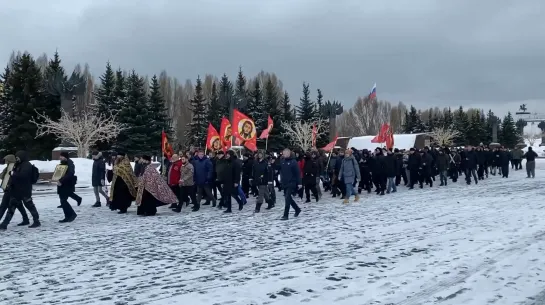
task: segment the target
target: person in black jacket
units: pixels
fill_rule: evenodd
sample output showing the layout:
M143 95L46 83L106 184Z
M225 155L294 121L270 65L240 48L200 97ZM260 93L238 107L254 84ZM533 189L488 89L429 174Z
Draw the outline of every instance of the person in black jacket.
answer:
M281 220L289 220L289 215L290 205L295 211L294 217L298 217L301 211L292 196L297 192L298 188L302 188L301 181L301 176L299 167L297 162L292 158L290 150L286 148L283 152L284 159L281 164L280 171L280 178L284 192L285 204L284 214Z
M447 184L447 179L450 160L450 156L442 149L440 149L438 155L436 159L436 164L440 179L440 186L446 186Z
M33 166L29 161L28 155L26 151L20 151L16 153L16 163L13 169L10 173L9 190L10 188L10 201L6 216L0 226L0 230L6 230L14 214L16 207L22 203L29 211L33 219L33 223L28 228L35 228L41 226L37 209L33 202L32 195L33 173ZM23 223L19 225L26 225L30 223Z
M316 157L311 155L310 153L306 153L304 157L305 160L303 170L303 183L305 191L306 197L306 202L309 203L311 202L310 195L311 192L317 203L319 199L317 188L316 186L317 184L317 180L319 176L320 167Z
M226 209L225 213L232 213L231 197L235 197L237 199L239 206L239 210L243 209L243 202L238 200L238 187L240 182L241 176L241 166L240 161L237 159L235 151L229 150L223 158L219 159L216 165L217 167L217 178L222 187L223 192L222 196L223 200L223 205Z
M385 167L384 160L385 157L382 148L376 148L374 158L373 156L374 161L371 167L373 182L376 188L377 195L383 195L386 190L386 186L387 178L385 174L384 167Z
M420 188L423 188L423 184L425 183L431 187L433 186L432 173L433 161L434 163L433 158L429 152L426 152L426 150L423 150L420 152L421 156L421 165L419 169L419 180Z
M346 189L345 185L343 181L339 180L339 173L343 162L344 156L344 151L340 150L337 155L335 159L335 164L334 162L333 167L334 173L332 183L332 191L333 197L336 197L339 193L344 198L346 193Z
M526 159L526 164L527 178L535 178L535 159L539 156L534 152L532 146L528 147L528 151L522 157Z
M478 162L476 153L471 146L467 146L465 151L464 152L464 156L462 162L464 165L465 174L466 182L469 186L471 183L471 176L473 176L476 185L477 183L478 185L478 179L476 171Z
M361 181L359 182L358 193L362 194L361 193L362 190L365 190L369 193L371 193L373 182L372 184L372 179L370 166L369 162L371 158L368 150L366 149L365 148L362 152L362 156L359 162L359 167L360 171Z
M409 171L409 187L410 189L414 189L414 185L418 183L420 179L419 175L419 171L420 169L422 160L420 155L416 150L415 148L411 148L409 154L408 162L407 167Z
M401 179L403 179L403 182L406 187L408 185L408 181L406 171L403 162L403 153L399 151L400 150L396 148L395 150L394 148L394 154L396 158L398 167L395 182L396 186L399 186L401 182Z
M99 195L102 195L106 200L108 207L109 205L109 197L105 192L103 188L105 186L105 182L106 168L104 160L100 152L93 152L92 157L93 155L92 180L92 185L96 201L92 207L101 207L101 201Z
M507 149L503 148L502 146L498 154L499 158L499 165L501 170L502 178L508 178L509 174L509 164L511 160L511 156Z
M475 153L477 162L477 172L478 180L484 180L486 157L485 153L482 148L483 147L478 146L476 149Z
M395 180L397 174L398 168L397 159L393 152L394 151L389 150L388 149L387 154L384 158L384 173L387 178L387 193L395 193L397 190Z
M250 178L250 183L252 187L256 187L258 191L258 196L256 202L255 213L259 213L264 199L268 204L268 206L271 206L271 202L270 193L268 188L269 182L269 166L268 162L265 158L264 152L259 151L256 156L258 158L253 162L252 171Z
M73 197L79 198L78 202L81 202L81 198L75 194L75 186L77 181L77 177L75 175L75 166L73 162L69 157L68 152L61 152L60 157L61 164L67 167L65 174L61 177L57 183L57 191L64 214L65 218L59 221L60 223L70 222L74 221L77 215L71 206L68 202L69 197L75 198Z
M253 163L254 161L250 154L247 153L243 155L243 160L241 169L242 179L241 183L242 182L241 186L246 198L249 198L250 192L253 196L253 189L250 183L252 172Z

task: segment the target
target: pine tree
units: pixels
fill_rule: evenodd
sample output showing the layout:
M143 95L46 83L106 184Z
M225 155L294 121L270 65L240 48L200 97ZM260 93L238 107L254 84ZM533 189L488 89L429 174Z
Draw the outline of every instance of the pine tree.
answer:
M501 127L501 144L509 148L514 148L519 141L519 135L513 118L511 112L507 112L509 113L504 117Z
M44 81L43 85L44 97L44 102L40 104L40 109L35 110L55 121L58 121L61 117L61 102L62 104L61 95L57 92L52 92L49 90L50 86L49 82L61 79L62 80L66 79L65 71L61 64L61 60L58 52L55 52L53 59L50 60L44 72ZM60 144L60 140L56 136L51 134L48 134L41 137L40 138L45 147L43 149L51 151Z
M96 106L98 115L110 115L116 104L116 97L115 93L116 85L116 79L115 74L109 62L107 62L106 69L104 73L100 78L101 83L99 88L95 93Z
M133 70L126 79L126 94L124 100L118 100L120 108L118 119L120 123L124 124L125 128L118 136L115 146L116 149L120 149L127 153L134 154L152 154L156 151L154 147L160 147L160 137L158 144L150 143L150 129L149 129L151 118L148 107L148 99L146 95L145 80L141 77Z
M166 102L161 92L161 88L156 74L151 78L149 89L150 93L148 101L148 111L150 120L149 123L149 130L148 135L150 146L148 150L152 152L160 151L161 135L163 131L169 136L173 134L173 131L171 125L171 121L168 115L168 111L166 106Z
M316 115L316 109L314 104L310 97L310 91L308 83L303 83L303 94L300 100L300 104L297 108L297 118L303 122L307 123L311 123L315 121Z
M9 124L13 119L12 116L13 112L12 109L11 98L10 100L11 94L10 78L11 70L10 65L7 65L5 69L3 74L0 75L0 139L7 135L10 127ZM2 155L6 155L5 147L1 147L0 151Z
M250 116L254 121L255 126L258 131L265 129L267 124L267 116L264 102L263 101L263 93L260 84L259 80L255 79L252 90L249 94L248 103L246 109L246 114Z
M206 112L207 102L205 98L203 93L202 82L199 76L196 81L195 92L193 97L190 101L191 110L193 114L191 122L189 124L189 128L187 136L188 142L187 144L198 147L204 148L206 140L207 133L207 129L208 125Z
M265 106L265 111L266 115L270 116L274 122L274 126L270 133L267 142L267 149L272 150L277 150L283 148L285 143L283 143L282 139L285 133L281 123L283 120L283 114L281 110L277 87L270 78L265 84L264 93L264 99L263 103Z
M517 132L519 136L519 140L522 141L522 137L524 132L524 127L528 126L527 125L527 122L523 119L518 119L515 124L517 129Z
M208 121L218 130L219 130L222 118L226 113L224 110L220 101L220 97L218 93L218 89L215 81L212 86L212 91L210 97L208 108Z
M421 119L420 113L419 112L415 107L411 105L409 112L406 112L405 117L405 119L404 132L410 134L421 133L425 132L425 127Z
M469 119L469 124L468 131L469 131L466 137L467 144L474 145L472 146L477 146L481 144L486 142L487 136L487 131L486 127L481 119L481 113L478 111L474 111Z
M453 127L453 120L454 122L453 114L450 107L444 111L443 114L443 115L440 121L440 126L446 129L454 128Z
M2 147L8 152L14 153L19 150L27 150L31 159L41 159L50 158L51 154L50 143L42 143L40 139L35 139L37 128L30 120L35 116L35 109L42 110L42 106L45 98L43 90L43 78L40 69L31 55L26 52L13 61L11 70L9 76L6 80L6 86L8 89L4 97L8 101L8 105L10 114L4 123L7 128L7 132L2 142Z
M247 106L248 100L248 93L246 87L246 79L244 75L241 67L239 67L239 71L237 76L235 92L234 93L235 100L234 101L234 108L243 111L245 111Z
M324 108L323 95L321 89L317 89L316 107L315 112L316 117L315 121L323 120L322 126L325 132L324 132L317 138L316 142L316 147L322 147L326 146L329 142L329 117L325 114Z
M115 115L119 114L123 107L125 99L126 99L127 91L127 85L126 80L121 69L119 69L116 73L114 91L115 102L113 103L111 111Z
M283 114L283 122L285 122L288 124L292 123L295 119L295 109L292 108L290 99L289 95L287 91L285 91L281 103L281 107Z
M460 106L458 110L454 113L454 116L453 129L459 132L458 136L454 138L454 143L461 146L467 144L467 140L469 121L467 114L464 110L462 106Z
M224 116L230 119L231 114L230 107L231 102L234 100L234 93L233 86L225 73L220 80L219 89L219 101L222 117Z

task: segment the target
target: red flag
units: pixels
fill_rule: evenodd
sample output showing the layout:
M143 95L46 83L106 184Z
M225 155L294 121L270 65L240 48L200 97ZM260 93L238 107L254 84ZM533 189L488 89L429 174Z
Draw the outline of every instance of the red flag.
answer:
M171 146L168 141L167 135L163 130L161 136L162 147L162 151L163 155L167 157L168 160L171 160L170 159L174 153L174 152Z
M314 148L316 147L316 143L317 133L316 123L313 124L312 133L312 147Z
M272 129L274 125L272 118L271 118L269 114L268 119L268 127L264 130L262 132L260 136L260 139L265 139L269 137L270 132Z
M223 150L225 151L231 148L232 144L232 129L231 124L227 118L223 117L221 122L220 131L220 136Z
M247 148L253 151L257 151L257 145L256 140L257 140L255 124L254 121L244 114L239 111L235 109L233 113L233 123L234 127L233 131L233 135L237 139Z
M389 131L385 141L386 143L386 148L389 149L393 149L394 145L394 137L393 132L390 127L389 130Z
M379 134L370 141L373 143L384 143L386 140L387 135L388 131L390 128L389 124L385 123L381 126L381 128Z
M222 149L223 147L222 146L221 139L217 131L211 123L209 123L207 135L206 146L207 149L211 151L217 151Z
M333 141L328 144L324 147L322 149L327 152L329 152L334 149L335 146L338 138L338 136L336 136Z

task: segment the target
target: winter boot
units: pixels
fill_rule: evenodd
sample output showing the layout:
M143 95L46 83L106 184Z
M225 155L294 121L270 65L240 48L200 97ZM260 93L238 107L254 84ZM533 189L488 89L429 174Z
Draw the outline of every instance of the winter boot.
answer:
M97 202L93 205L91 206L93 207L101 207L101 202Z
M344 199L343 202L344 204L348 204L349 202L349 200L348 199Z
M31 198L29 201L24 202L25 207L28 209L33 219L33 224L29 227L34 228L38 227L41 225L39 219L39 215L37 210Z
M301 212L301 211L300 207L299 209L295 211L294 216L294 217L298 217Z
M360 197L356 195L355 198L354 202L358 202L360 198L358 198Z

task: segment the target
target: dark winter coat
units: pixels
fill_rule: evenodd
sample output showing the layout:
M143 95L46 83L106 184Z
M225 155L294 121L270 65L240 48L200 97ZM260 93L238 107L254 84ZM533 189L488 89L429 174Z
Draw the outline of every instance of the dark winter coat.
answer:
M60 185L57 188L57 193L62 196L67 196L75 191L75 186L77 181L77 177L75 175L75 165L71 159L67 159L66 161L62 161L61 164L67 166L66 172L59 180Z
M511 159L511 156L509 152L504 151L500 151L499 154L499 166L509 166L509 163Z
M303 169L303 178L302 183L305 185L311 186L316 184L316 180L319 175L320 170L320 166L317 159L309 158L311 157L306 157Z
M436 160L436 163L438 171L441 172L447 171L449 167L450 159L449 155L448 155L444 153L439 153Z
M267 160L263 159L264 160L257 160L253 162L253 164L251 178L253 181L253 185L268 185L269 179L269 165Z
M384 158L384 173L386 177L394 177L397 175L398 169L397 161L396 157L392 154L388 153Z
M527 161L528 162L535 161L535 160L538 156L536 152L532 150L528 150L523 156Z
M105 180L106 170L106 166L103 158L98 158L93 161L92 174L92 186L94 187L98 187L103 186L103 181Z
M478 150L475 152L477 160L477 164L480 166L484 166L485 162L486 162L486 158L485 151L479 150Z
M464 155L464 161L463 159L464 167L467 169L476 169L478 161L477 158L476 152L472 150L470 151L466 151Z
M280 173L280 178L283 190L284 189L290 188L294 190L301 184L301 175L299 167L296 160L290 158L286 158L281 162Z
M233 184L233 177L232 173L233 169L232 160L230 159L221 158L216 161L216 176L218 183L223 184Z
M212 163L209 158L203 157L202 159L198 158L195 158L193 164L195 172L195 184L198 186L203 186L208 185L213 182L213 167Z
M337 156L336 160L335 161L334 172L337 177L339 176L339 173L343 162L344 156Z
M20 151L16 153L16 157L19 158L19 162L16 162L13 172L10 179L10 191L11 195L17 199L21 200L32 197L32 184L33 172L32 165L29 161L28 155L26 151Z
M252 176L252 170L254 161L252 158L248 158L242 162L242 178L250 179Z
M382 154L378 154L380 155L377 155L372 158L374 161L371 162L371 167L372 175L375 176L384 176L385 174L385 169L384 171L385 163L385 156L382 155Z
M422 159L419 153L417 152L413 152L415 153L410 154L408 160L407 168L412 171L417 171L420 169L422 161Z
M369 162L370 158L369 155L363 155L362 158L359 163L360 173L362 181L368 181L371 177L371 171L369 166Z
M421 160L420 173L423 175L431 175L432 171L433 161L433 157L428 153L423 153L421 156Z

